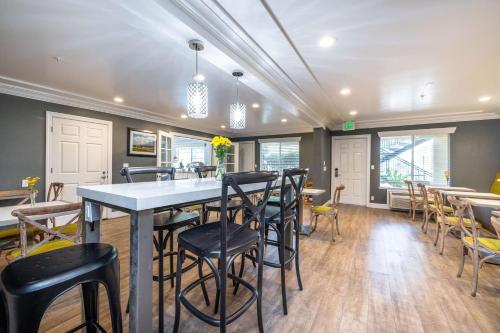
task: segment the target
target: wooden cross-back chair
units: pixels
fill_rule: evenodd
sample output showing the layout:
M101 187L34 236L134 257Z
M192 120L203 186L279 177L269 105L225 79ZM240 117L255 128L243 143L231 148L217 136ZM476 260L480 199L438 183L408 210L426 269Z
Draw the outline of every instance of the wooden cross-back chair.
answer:
M64 187L64 183L60 182L52 182L49 187L49 189L47 195L47 202L52 201L57 201L60 197L62 193L62 191Z
M339 217L338 206L340 202L341 191L345 189L344 185L337 186L331 199L331 203L325 205L317 206L312 206L311 211L310 224L314 219L315 223L313 229L315 232L317 225L319 216L324 216L328 217L331 224L331 235L332 241L335 241L335 234L340 235L339 222ZM334 232L336 227L336 233Z
M25 189L21 189L17 190L1 190L0 193L0 200L11 200L20 199L20 201L15 205L20 205L24 204L30 199L30 195L29 190Z
M8 261L13 261L24 257L47 252L81 243L81 233L82 207L81 203L70 203L56 206L29 208L20 209L12 211L12 215L18 218L19 222L20 238L20 248L12 251L6 257ZM37 229L45 235L41 241L30 246L28 243L28 229ZM58 217L68 216L74 215L66 222L61 226L54 228L50 228L45 225L44 221ZM65 229L73 229L73 225L76 225L76 233L66 233Z
M447 198L456 209L456 215L461 232L461 237L463 248L462 257L458 272L457 277L461 277L465 263L466 257L469 253L472 258L473 271L472 276L471 296L475 296L477 291L479 271L483 264L488 260L496 258L500 258L500 220L492 216L491 219L492 224L497 234L498 239L481 237L479 227L479 223L476 223L471 205L466 200L459 200L453 197Z
M428 191L424 183L418 183L417 186L419 188L422 200L423 214L423 220L421 228L424 233L427 233L429 220L434 216L435 216L436 212L435 205L431 204L432 201L430 199L428 193Z
M458 216L447 214L444 208L444 198L442 192L438 190L434 190L433 193L436 210L436 219L437 223L436 228L436 235L434 243L434 246L436 246L439 240L439 236L441 235L440 251L438 252L442 255L444 251L445 244L445 240L448 233L460 230L460 224ZM461 224L470 228L474 225L474 227L479 229L479 224L478 224L470 218L462 217ZM448 200L451 204L451 208L456 215L456 210L453 204L459 202L453 197L449 195Z
M409 180L404 181L407 186L409 194L410 200L409 218L410 217L412 217L412 220L415 221L415 217L416 211L419 207L423 205L423 203L422 199L416 196L413 184L413 182Z

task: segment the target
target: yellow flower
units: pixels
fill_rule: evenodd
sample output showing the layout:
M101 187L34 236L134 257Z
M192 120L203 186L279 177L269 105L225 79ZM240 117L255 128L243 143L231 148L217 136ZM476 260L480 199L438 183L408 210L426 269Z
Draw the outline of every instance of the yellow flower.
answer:
M219 136L215 136L212 140L210 144L216 148L217 148L220 146L230 147L232 144L232 143L227 137Z
M40 179L40 177L26 177L25 180L27 183L30 190L33 190L37 183Z

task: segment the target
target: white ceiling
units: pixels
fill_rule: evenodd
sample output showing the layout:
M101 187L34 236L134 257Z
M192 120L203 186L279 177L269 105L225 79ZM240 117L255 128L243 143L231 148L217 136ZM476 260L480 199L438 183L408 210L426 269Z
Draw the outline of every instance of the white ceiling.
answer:
M248 129L236 133L242 135L302 131L319 126L333 126L352 117L347 113L354 108L359 113L354 118L360 123L383 122L396 119L424 122L433 117L444 120L473 114L479 117L499 116L500 91L500 1L492 0L349 1L329 0L235 0L79 1L0 1L0 75L109 102L117 95L124 97L124 104L134 110L154 115L182 126L209 131L219 131L221 123L228 125L228 106L234 99L234 81L230 74L233 69L244 69L242 100L248 104L259 102L261 109L249 109ZM194 55L185 42L194 36L205 40L206 50L201 53L200 67L209 88L209 118L205 120L180 120L185 108L185 87L193 75ZM328 49L318 48L318 40L325 35L336 37L336 45ZM349 87L353 92L347 98L338 94L342 87ZM477 102L480 95L490 95L493 99L487 103ZM62 62L54 61L55 55L63 58ZM283 116L289 120L286 124L280 123Z

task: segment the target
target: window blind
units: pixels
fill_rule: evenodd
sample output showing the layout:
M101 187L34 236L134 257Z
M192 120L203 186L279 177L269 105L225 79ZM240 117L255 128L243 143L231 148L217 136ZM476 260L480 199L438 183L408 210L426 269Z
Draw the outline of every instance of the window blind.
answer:
M299 167L299 159L300 155L299 150L299 141L274 141L272 142L266 141L260 143L260 169L268 171L278 171L281 173L283 169L294 168Z

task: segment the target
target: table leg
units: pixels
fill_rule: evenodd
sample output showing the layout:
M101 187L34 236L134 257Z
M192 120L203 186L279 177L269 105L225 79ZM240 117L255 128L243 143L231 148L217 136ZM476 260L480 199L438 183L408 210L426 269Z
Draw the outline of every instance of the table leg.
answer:
M130 298L129 325L129 332L152 332L152 323L153 319L152 312L152 273L153 255L152 251L153 237L153 209L141 211L131 211L131 218L130 249Z
M301 235L304 235L309 236L313 231L312 225L311 224L311 220L309 225L304 225L304 203L303 196L301 196L299 200L299 231Z

